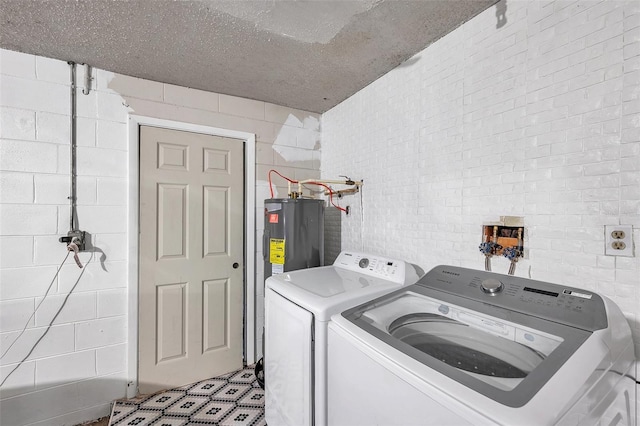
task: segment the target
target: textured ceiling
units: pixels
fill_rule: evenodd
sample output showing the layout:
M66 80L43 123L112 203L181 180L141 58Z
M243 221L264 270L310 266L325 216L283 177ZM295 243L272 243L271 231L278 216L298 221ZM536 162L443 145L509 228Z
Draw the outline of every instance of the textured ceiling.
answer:
M426 47L434 41L493 4L497 0L446 0L278 1L190 1L144 0L131 1L83 0L0 0L0 48L80 63L119 73L172 84L254 99L315 112L326 111Z

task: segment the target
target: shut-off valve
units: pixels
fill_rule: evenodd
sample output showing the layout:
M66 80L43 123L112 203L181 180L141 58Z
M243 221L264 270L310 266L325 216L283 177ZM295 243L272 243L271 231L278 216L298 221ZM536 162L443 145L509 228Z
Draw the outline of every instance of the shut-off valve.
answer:
M67 249L69 252L73 252L73 256L75 261L79 268L83 267L81 262L79 258L79 252L86 250L86 239L87 233L84 231L69 231L68 235L63 237L59 237L59 242L66 243L67 245Z
M485 271L491 271L491 257L495 255L503 247L495 242L491 241L488 242L484 242L479 245L479 249L485 256Z

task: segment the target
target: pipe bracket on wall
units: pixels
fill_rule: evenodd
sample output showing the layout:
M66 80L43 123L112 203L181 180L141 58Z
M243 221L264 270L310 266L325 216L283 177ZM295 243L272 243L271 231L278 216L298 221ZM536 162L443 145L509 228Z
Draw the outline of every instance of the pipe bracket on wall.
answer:
M84 64L84 87L82 91L83 95L89 95L91 90L91 81L94 79L91 75L92 69L90 65L86 64Z

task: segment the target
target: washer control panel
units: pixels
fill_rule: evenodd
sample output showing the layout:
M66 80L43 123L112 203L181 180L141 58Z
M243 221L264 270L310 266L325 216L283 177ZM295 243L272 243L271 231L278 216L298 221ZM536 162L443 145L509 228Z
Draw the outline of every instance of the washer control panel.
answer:
M411 284L417 281L418 277L416 272L412 265L400 260L361 253L348 251L342 251L334 263L334 266L387 280L401 284Z
M438 266L426 274L417 284L420 285L504 308L552 320L585 329L594 330L603 328L607 326L606 312L603 300L599 295L584 290L518 277L451 266Z

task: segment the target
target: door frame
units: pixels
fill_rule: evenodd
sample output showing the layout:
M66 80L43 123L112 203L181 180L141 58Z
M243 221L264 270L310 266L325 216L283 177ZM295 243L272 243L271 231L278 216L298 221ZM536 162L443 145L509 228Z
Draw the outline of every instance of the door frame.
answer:
M139 126L149 126L238 139L244 142L244 202L245 206L244 225L244 255L245 263L244 286L244 310L243 314L244 342L243 352L245 364L255 363L255 273L255 241L256 237L255 214L256 210L255 193L255 134L189 123L130 114L128 118L128 137L129 167L127 235L128 241L127 251L128 259L128 304L127 397L136 397L138 386L138 313L139 289L139 152Z

